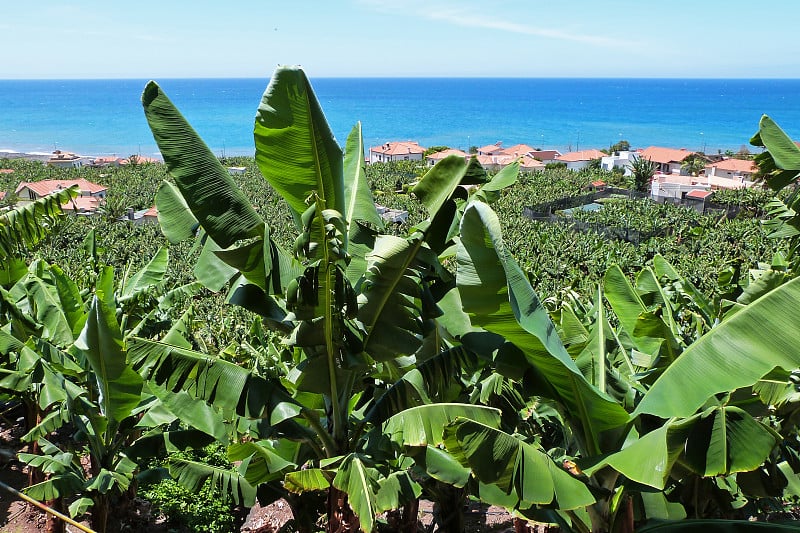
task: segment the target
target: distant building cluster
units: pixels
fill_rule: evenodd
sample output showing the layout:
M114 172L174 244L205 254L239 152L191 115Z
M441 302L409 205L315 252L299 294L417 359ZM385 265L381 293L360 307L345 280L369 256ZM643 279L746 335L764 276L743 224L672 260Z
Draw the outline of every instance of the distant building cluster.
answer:
M426 165L432 166L449 156L457 156L468 160L473 157L487 170L496 171L514 162L519 163L521 170L529 171L542 170L550 163L561 163L569 170L579 171L599 161L599 168L609 171L620 168L625 176L631 175L631 166L636 159L642 158L652 161L657 168L652 184L654 195L684 197L688 191L699 190L737 189L752 185L752 177L757 169L753 161L720 156L708 157L700 153L687 150L653 146L644 149L619 151L608 154L597 149L574 151L563 154L556 150L541 150L522 143L506 148L500 142L478 148L471 154L458 149L448 148L425 156L426 148L413 141L397 141L371 147L367 161L371 163L383 163L399 161L425 161ZM705 167L694 171L685 162L694 158L701 158Z

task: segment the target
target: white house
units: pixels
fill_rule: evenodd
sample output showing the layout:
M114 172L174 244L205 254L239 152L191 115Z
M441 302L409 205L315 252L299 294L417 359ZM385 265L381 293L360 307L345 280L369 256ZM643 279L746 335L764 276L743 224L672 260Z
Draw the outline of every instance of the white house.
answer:
M641 151L638 155L655 163L657 172L665 174L671 174L686 175L687 171L682 168L683 163L686 158L696 153L683 148L677 149L652 146Z
M437 152L431 154L426 157L426 164L431 167L443 159L451 155L455 155L464 158L465 160L469 160L470 154L457 149L448 148L448 149Z
M711 176L734 179L751 181L753 174L757 171L757 167L754 161L729 158L705 166L705 172L706 176Z
M557 156L556 162L565 163L568 170L580 170L587 167L592 160L601 159L605 154L599 150L593 149L579 151L569 152L558 157Z
M638 156L635 151L616 151L609 155L603 156L601 159L601 168L607 171L611 171L615 168L620 168L624 169L624 176L630 176L632 173L630 167L631 164Z
M369 163L381 163L397 161L422 161L425 148L413 141L406 141L404 142L387 142L382 145L370 147Z
M61 150L57 150L53 152L53 154L47 161L47 165L63 168L79 168L83 165L83 161L81 157L73 153L63 152Z

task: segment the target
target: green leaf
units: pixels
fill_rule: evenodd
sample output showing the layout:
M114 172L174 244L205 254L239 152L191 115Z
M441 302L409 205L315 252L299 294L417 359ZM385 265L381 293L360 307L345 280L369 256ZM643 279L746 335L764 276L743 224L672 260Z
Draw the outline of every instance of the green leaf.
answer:
M84 328L80 336L75 342L75 346L85 354L94 374L100 393L99 401L102 414L111 422L119 423L129 416L140 401L143 382L141 377L126 363L126 352L121 332L116 317L116 309L113 290L113 267L105 267L101 272L97 282L96 293ZM109 439L114 437L115 428L112 429Z
M221 493L231 497L237 505L243 505L250 508L255 504L256 490L243 477L236 472L204 463L179 459L171 459L169 465L170 474L179 484L193 492L198 492L204 483L210 479L211 484L218 489Z
M362 531L368 533L373 530L374 520L379 511L376 502L376 493L379 487L377 481L377 470L368 468L356 454L349 454L339 467L332 483L336 488L346 493L351 508L359 519Z
M225 248L242 239L260 236L265 223L233 181L229 174L156 83L151 81L145 87L142 98L146 118L166 164L168 173L174 178L177 186L193 214L213 240Z
M254 134L256 150L256 161L262 174L288 203L297 220L306 209L306 200L314 191L323 201L325 207L345 214L345 199L343 179L343 154L332 133L305 73L299 67L281 66L275 72L263 96L256 115Z
M79 187L75 185L68 188L48 195L32 202L19 206L0 214L0 260L5 264L9 260L20 256L23 251L37 244L48 235L57 227L57 223L63 216L62 205L79 195Z
M483 483L497 486L506 494L515 494L519 501L518 508L528 508L533 504L556 505L561 509L573 509L590 505L595 501L585 484L557 466L545 452L502 431L474 421L461 419L445 428L445 443L449 452L472 470L474 476Z
M70 504L68 509L70 517L73 518L81 516L87 512L92 506L94 502L91 498L83 497L79 498Z
M55 287L45 283L42 279L29 274L24 283L32 308L35 312L33 318L44 327L40 337L62 347L70 346L74 339L72 329L72 325L65 314L64 310Z
M199 222L191 211L187 203L176 186L164 180L159 187L155 199L159 222L165 236L173 244L194 237L199 226Z
M419 240L409 240L383 234L376 239L374 248L367 256L367 269L358 299L358 316L367 331L363 350L376 360L385 361L404 355L414 354L421 345L424 332L423 320L440 314L423 279L438 261L434 253Z
M800 366L800 353L796 348L800 339L800 314L788 311L800 306L800 277L780 286L725 320L690 346L655 382L634 411L633 416L646 413L666 418L690 416L713 395L752 385L776 367L790 370Z
M343 212L348 223L348 232L351 238L357 228L356 221L368 222L379 230L383 229L384 221L377 211L367 177L365 167L363 139L361 124L359 121L352 129L346 141L344 160L344 188L346 203Z
M579 420L588 439L595 443L599 442L599 432L624 425L628 417L622 407L587 381L567 352L557 334L556 329L523 272L507 251L502 239L499 220L494 212L485 204L476 201L468 207L462 220L461 239L457 254L458 267L457 283L465 311L470 314L473 324L493 333L500 335L523 351L529 364L538 370L552 388L552 394L565 405L568 412Z
M151 380L173 392L182 390L211 404L249 418L267 418L273 425L297 416L302 410L280 383L272 379L267 379L247 369L214 356L144 339L134 337L129 340L128 350L131 363L145 379Z
M760 140L769 152L778 168L786 170L791 170L795 171L800 170L800 149L784 131L767 115L763 115L759 123L759 130L758 134Z
M642 499L645 515L648 519L671 520L681 520L686 518L686 512L684 508L680 503L670 502L663 493L640 492L639 494Z
M481 200L487 203L492 203L500 197L500 191L516 183L519 173L519 162L513 162L502 169L493 176L491 180L480 187L473 197Z
M452 195L460 183L467 169L467 165L462 157L454 155L450 155L435 165L432 169L428 171L414 187L412 191L427 208L432 219L439 210Z
M422 494L422 487L415 481L411 477L407 471L394 472L387 477L379 480L379 489L376 495L376 504L377 512L380 513L390 510L399 509L407 503L417 499Z
M439 403L409 408L389 418L383 426L383 433L402 446L435 446L443 443L443 427L458 418L464 418L485 424L492 427L500 427L500 410L495 408L467 404L447 403Z
M56 265L51 265L50 269L61 304L61 308L64 315L72 330L73 338L77 338L84 325L87 318L87 314L84 308L84 303L77 284L65 274L61 268Z
M132 276L125 280L121 293L120 301L124 301L136 297L140 294L147 291L163 282L166 273L168 262L168 252L166 247L160 247L156 253L146 265Z
M327 490L330 486L330 479L331 475L325 470L317 468L310 468L287 473L284 478L284 488L291 492L299 494L310 491L318 491Z
M634 441L624 449L604 458L601 462L584 469L589 476L607 464L633 481L660 489L664 488L676 461L680 459L682 465L701 476L710 477L754 470L767 458L777 442L776 435L741 409L731 406L709 408L703 413L687 419L670 422Z

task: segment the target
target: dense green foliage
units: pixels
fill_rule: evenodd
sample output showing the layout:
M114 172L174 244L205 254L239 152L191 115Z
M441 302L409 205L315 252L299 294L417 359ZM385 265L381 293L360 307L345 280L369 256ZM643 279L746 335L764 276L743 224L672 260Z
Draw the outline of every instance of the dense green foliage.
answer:
M454 156L427 170L413 164L363 166L363 141L357 124L342 151L333 139L303 71L281 67L264 94L255 124L256 161L238 160L246 174L230 177L154 82L142 96L146 115L167 163L82 173L111 187L104 215L66 220L62 230L43 240L60 216L10 211L8 219L29 220L35 229L20 236L12 267L4 267L0 330L4 393L20 399L29 411L27 439L40 447L19 457L51 475L27 489L42 500L69 499L74 516L88 511L102 529L111 504L132 497L136 480L153 476L153 457L181 485L197 493L224 494L239 506L286 498L300 531L311 531L320 512L332 531L373 530L380 512L398 513L403 530L414 531L418 498L432 498L444 510L442 528L460 532L460 506L467 495L502 506L520 517L554 522L574 531L629 531L635 520L735 517L759 499L778 500L798 493L795 369L800 367L797 306L800 302L797 196L719 195L721 200L748 204L734 221L677 207L611 198L600 211L574 213L574 219L664 232L636 245L561 224L543 224L525 219L522 207L582 193L592 180L614 181L618 176L593 170L576 173L557 168L518 177L516 164L492 176ZM755 141L771 149L759 158L769 186L777 193L797 177L800 151L766 118ZM155 196L169 244L156 228L116 220L127 208L150 207ZM25 162L3 161L19 180L51 177L60 171ZM409 211L408 221L385 228L374 203ZM186 455L214 440L227 448L227 460ZM167 512L173 484L151 485L147 493ZM770 210L769 239L753 213L765 205ZM92 460L88 472L74 459L76 449L86 449ZM51 264L29 260L36 244Z

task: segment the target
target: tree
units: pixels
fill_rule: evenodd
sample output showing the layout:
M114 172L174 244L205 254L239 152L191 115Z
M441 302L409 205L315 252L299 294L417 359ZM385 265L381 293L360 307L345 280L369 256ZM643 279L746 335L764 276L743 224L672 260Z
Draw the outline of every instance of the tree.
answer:
M613 154L614 152L623 151L630 151L630 143L626 140L622 140L614 144L609 147L608 152L609 154Z
M634 190L645 193L649 191L650 183L656 171L656 164L649 159L641 157L634 157L629 164L629 168L632 172L631 179Z
M688 156L683 161L681 165L681 169L688 173L689 175L696 176L704 170L706 163L706 159L702 156L698 154Z

